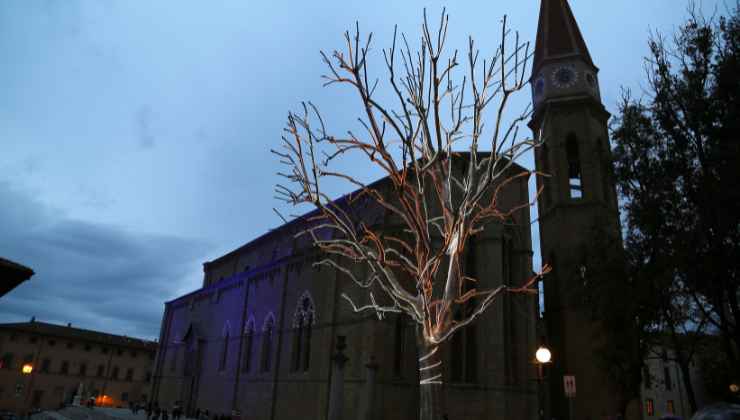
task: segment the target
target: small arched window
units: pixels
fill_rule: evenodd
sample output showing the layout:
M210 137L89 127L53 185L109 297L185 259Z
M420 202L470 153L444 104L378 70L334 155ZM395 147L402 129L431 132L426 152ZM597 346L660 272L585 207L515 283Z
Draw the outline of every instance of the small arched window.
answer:
M293 338L292 371L297 371L301 370L306 371L309 369L310 361L312 327L315 321L315 311L313 301L309 293L305 291L299 299L294 315L293 324L293 329L294 333Z
M242 372L249 372L253 349L254 335L254 319L250 318L247 323L243 339L244 340L243 344L242 367Z
M275 322L273 313L269 313L265 320L262 330L261 364L260 369L263 372L267 372L271 369L272 355L272 344L274 332L274 326Z
M571 198L579 199L583 197L582 170L580 160L578 143L574 134L569 135L566 143L566 147L568 166L569 189L570 197Z

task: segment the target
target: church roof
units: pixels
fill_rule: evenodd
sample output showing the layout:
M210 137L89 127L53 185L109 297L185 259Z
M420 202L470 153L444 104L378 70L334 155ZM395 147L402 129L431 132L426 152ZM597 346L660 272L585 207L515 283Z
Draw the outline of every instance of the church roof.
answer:
M595 68L589 52L567 0L541 0L541 5L535 49L533 64L533 73L538 72L543 63L551 59L566 57L579 57Z

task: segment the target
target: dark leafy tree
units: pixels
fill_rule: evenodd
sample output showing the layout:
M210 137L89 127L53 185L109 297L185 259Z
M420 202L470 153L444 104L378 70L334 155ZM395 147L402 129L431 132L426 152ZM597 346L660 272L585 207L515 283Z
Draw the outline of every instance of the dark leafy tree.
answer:
M738 2L724 17L707 19L690 7L688 20L669 41L661 34L654 34L649 41L651 55L646 61L648 98L636 100L627 92L621 102L612 135L614 141L615 177L623 204L627 269L629 274L622 283L637 301L652 305L653 310L641 311L636 309L633 315L643 317L634 323L639 327L643 346L649 337L656 338L674 348L676 361L688 379L688 368L704 332L719 336L732 380L739 380L738 347L740 343L740 154L738 99L740 92L738 54L740 43L740 20Z

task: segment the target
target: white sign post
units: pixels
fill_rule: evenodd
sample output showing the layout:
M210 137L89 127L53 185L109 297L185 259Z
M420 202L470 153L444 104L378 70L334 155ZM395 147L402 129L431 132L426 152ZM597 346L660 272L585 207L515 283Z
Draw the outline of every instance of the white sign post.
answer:
M573 407L573 400L576 396L576 379L574 375L564 375L563 379L564 387L564 392L567 399L568 397L569 407L569 417L571 420L574 418Z

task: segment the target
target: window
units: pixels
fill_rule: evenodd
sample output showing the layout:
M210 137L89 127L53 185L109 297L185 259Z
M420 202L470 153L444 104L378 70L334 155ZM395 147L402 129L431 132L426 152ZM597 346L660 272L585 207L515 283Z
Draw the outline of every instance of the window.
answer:
M145 380L147 383L151 381L151 376L152 376L151 372L147 371L145 376ZM145 399L144 397L143 399Z
M87 371L87 365L86 363L82 363L79 368L79 375L81 376L85 376Z
M405 338L406 336L406 326L404 317L400 313L396 318L394 332L395 339L394 342L394 356L393 373L395 377L402 377L403 373L403 360L405 356L406 348Z
M668 414L674 414L674 401L672 400L668 400L666 409Z
M85 344L84 349L87 352L91 351L92 347L90 344Z
M133 379L134 373L134 369L132 368L128 368L127 370L125 379L128 381L132 381Z
M73 349L75 346L76 345L72 342L67 342L67 349Z
M222 342L222 346L220 354L219 367L219 371L223 371L226 369L226 365L228 356L229 338L229 334L227 333L224 337Z
M137 352L132 350L130 353L130 354L132 358L136 358L138 354L137 353Z
M569 134L566 145L568 165L568 172L569 184L570 198L581 199L583 195L582 174L580 160L578 143L574 134Z
M119 373L119 367L115 366L114 366L111 374L111 378L114 379L118 379Z
M128 402L129 400L129 393L127 392L123 392L121 395L121 401L124 402Z
M244 346L242 358L242 372L249 372L252 355L254 336L254 320L250 318L248 322L245 330L244 341Z
M48 344L50 347L54 347L56 343L55 340L50 340L49 339Z
M13 360L14 356L10 353L6 353L2 358L2 360L0 360L0 368L3 369L12 369L13 367Z
M118 349L117 351L117 355L120 356L122 356L123 352L123 350L122 349Z
M69 370L69 362L67 361L63 361L61 365L60 372L62 374L68 374Z
M102 346L101 351L103 354L108 354L109 350L107 347L103 347Z
M450 379L453 382L464 383L476 383L478 366L477 359L477 335L476 324L474 323L459 330L451 337L450 350ZM468 252L465 258L465 276L472 278L476 278L475 243L473 238L468 245ZM475 299L469 299L466 303L458 306L454 313L454 320L460 321L472 314L476 304ZM473 289L475 284L471 281L466 281L463 286L463 294ZM511 377L510 373L507 377Z
M14 342L15 341L19 338L19 335L14 333L10 335L10 341Z
M305 292L299 299L294 315L293 324L293 335L294 339L293 344L292 365L291 367L293 371L308 371L310 363L312 325L314 322L314 305L309 293Z
M37 343L37 337L33 336L31 338L30 336L29 342L33 344Z
M543 170L544 174L540 178L543 182L543 186L544 188L542 192L544 204L545 207L549 207L551 195L550 186L551 185L550 178L552 175L550 171L550 163L549 165L550 156L549 149L546 143L541 146L539 152Z
M170 372L175 372L177 368L177 355L178 349L174 348L171 355L170 362Z
M669 367L665 365L664 370L664 379L665 389L668 390L672 390L672 382Z
M260 368L261 372L267 372L271 369L272 349L272 344L274 328L274 316L271 312L264 321L262 332L262 338L261 361Z
M646 410L646 415L649 416L654 416L655 414L654 405L654 401L651 399L647 399L646 402L645 406Z
M50 369L50 359L47 358L42 361L42 363L40 371L43 373L48 373Z
M100 366L99 364L97 368L97 372L96 376L101 377L105 376L104 375L105 370L105 366L101 364Z
M34 358L33 354L27 354L24 358L24 364L31 363L33 362Z

